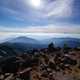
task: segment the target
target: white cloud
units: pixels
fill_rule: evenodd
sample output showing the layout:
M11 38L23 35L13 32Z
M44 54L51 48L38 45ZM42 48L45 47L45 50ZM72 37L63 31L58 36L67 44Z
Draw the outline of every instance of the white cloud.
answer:
M55 4L55 6L49 6L52 7L51 11L47 13L49 14L45 15L48 17L52 16L57 17L70 17L72 14L72 12L73 0L57 0ZM53 7L54 7L54 8L53 9Z
M12 15L15 15L13 16L18 17L16 19L20 18L18 19L22 20L20 19L25 20L23 19L27 20L25 19L34 20L38 20L42 18L46 19L44 18L58 17L58 18L63 17L68 17L72 15L72 12L73 0L57 0L47 4L44 4L44 7L40 10L34 9L29 7L27 1L25 0L19 2L19 0L17 0L15 1L21 5L21 6L16 5L14 1L12 1L12 4L10 0L7 0L7 5L5 9L4 10Z
M40 26L35 26L21 27L20 28L18 27L13 28L15 27L8 27L10 28L4 27L0 27L0 31L5 32L19 33L80 33L80 25L56 25L50 24L52 25Z

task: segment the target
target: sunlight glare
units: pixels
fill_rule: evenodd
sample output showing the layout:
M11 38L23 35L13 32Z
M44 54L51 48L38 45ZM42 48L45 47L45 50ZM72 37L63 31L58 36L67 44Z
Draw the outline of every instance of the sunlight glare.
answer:
M36 8L40 8L42 1L40 0L30 0L30 5Z

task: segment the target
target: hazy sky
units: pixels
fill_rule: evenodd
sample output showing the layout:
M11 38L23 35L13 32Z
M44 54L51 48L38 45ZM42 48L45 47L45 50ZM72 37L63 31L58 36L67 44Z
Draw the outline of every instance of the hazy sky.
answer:
M70 34L68 33L72 34L74 33L75 34L80 34L80 0L0 0L0 35L2 35L14 33L65 33Z

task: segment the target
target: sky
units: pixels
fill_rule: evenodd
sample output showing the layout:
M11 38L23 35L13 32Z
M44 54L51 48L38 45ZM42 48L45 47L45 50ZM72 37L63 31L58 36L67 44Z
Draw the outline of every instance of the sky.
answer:
M0 36L14 34L14 35L19 34L33 33L31 34L39 33L37 34L41 33L45 34L46 32L46 34L50 33L71 34L78 34L79 37L80 31L80 0L0 0Z

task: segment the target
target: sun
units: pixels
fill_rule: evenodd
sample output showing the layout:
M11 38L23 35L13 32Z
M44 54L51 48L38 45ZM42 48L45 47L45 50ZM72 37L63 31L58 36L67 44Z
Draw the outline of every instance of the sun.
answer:
M31 6L35 7L36 8L40 8L42 1L43 0L30 0L29 2Z

